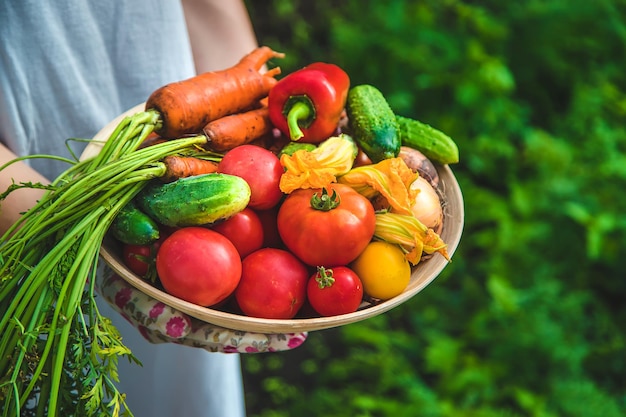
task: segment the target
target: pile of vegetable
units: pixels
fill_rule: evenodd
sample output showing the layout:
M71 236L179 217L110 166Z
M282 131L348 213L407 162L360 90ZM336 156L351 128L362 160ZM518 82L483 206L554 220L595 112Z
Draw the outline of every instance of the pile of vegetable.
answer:
M369 85L350 86L348 74L333 64L315 63L277 80L279 66L262 73L263 64L283 55L263 46L249 53L234 67L163 86L148 97L145 110L122 120L95 158L75 162L50 185L16 184L10 189L29 186L46 187L46 196L3 236L0 251L0 363L0 400L2 415L116 415L125 407L124 398L115 387L118 357L124 355L134 359L110 321L99 313L95 300L96 271L102 242L114 242L130 270L175 296L198 305L232 310L250 316L283 319L344 314L357 310L364 300L386 300L403 292L410 280L411 266L436 253L447 258L446 245L439 236L443 220L441 195L438 191L435 165L458 162L458 150L450 137L418 121L395 115L380 91Z
M280 79L271 89L258 108L250 103L251 110L226 115L209 124L221 124L220 131L204 129L210 149L222 155L215 157L214 173L190 172L188 177L169 182L155 180L141 191L113 224L112 233L122 248L122 260L130 270L177 298L199 305L261 318L284 319L341 315L401 294L409 283L412 268L425 256L438 252L447 258L446 245L438 235L443 225L443 212L435 164L455 163L459 153L450 137L425 124L395 114L380 91L371 85L350 86L349 76L335 64L313 63Z

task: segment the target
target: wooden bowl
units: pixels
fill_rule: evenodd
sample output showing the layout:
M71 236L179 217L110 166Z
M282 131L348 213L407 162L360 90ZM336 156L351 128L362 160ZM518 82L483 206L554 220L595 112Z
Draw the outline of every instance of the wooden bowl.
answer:
M413 269L409 285L404 292L394 298L376 303L363 302L359 309L353 313L329 317L282 319L267 319L250 317L199 306L170 295L146 282L126 268L120 256L120 248L112 241L105 241L100 251L103 259L116 273L134 287L146 294L204 322L232 329L260 333L287 333L322 330L358 322L381 314L409 300L421 291L435 279L448 264L447 260L437 253L428 259L421 262ZM437 166L440 179L439 186L445 200L443 229L439 236L448 244L447 251L452 258L461 238L464 221L464 209L462 193L455 177L449 166ZM96 155L101 147L101 142L106 141L115 128L124 117L143 110L145 104L140 104L114 119L98 133L87 147L81 157L83 159Z

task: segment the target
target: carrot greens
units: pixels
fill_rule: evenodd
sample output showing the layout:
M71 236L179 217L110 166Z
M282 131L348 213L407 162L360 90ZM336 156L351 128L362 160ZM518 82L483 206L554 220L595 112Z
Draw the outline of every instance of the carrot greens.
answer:
M207 143L204 136L187 137L167 141L143 148L139 146L161 123L159 113L146 110L122 119L96 156L82 161L71 161L72 165L49 185L25 183L12 185L0 198L21 187L34 187L47 189L41 200L2 236L0 242L0 416L133 415L126 407L125 396L116 389L118 359L122 357L138 361L123 343L119 333L109 319L101 315L96 304L95 283L101 245L111 223L121 208L137 194L149 180L164 175L167 166L160 160L169 155L189 153Z

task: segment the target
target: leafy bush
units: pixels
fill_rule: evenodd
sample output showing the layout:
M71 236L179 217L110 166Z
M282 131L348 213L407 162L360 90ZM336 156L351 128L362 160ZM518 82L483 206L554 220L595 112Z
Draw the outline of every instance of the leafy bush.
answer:
M316 416L473 416L612 417L626 414L626 394L623 377L626 373L625 303L626 213L626 74L626 4L622 1L549 0L517 2L452 0L400 1L285 1L247 2L260 42L288 54L280 63L284 74L317 60L334 62L350 73L352 84L369 83L382 90L396 112L429 123L454 137L461 151L461 162L452 167L463 189L466 214L464 236L451 264L431 285L407 303L382 316L337 329L313 332L304 346L292 352L242 357L249 417Z

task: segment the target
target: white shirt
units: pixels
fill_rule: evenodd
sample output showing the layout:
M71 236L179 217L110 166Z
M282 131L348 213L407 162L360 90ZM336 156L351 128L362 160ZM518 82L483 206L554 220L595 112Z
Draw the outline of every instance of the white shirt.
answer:
M0 2L0 137L7 146L19 154L50 153L68 156L63 140L70 137L89 138L116 116L135 105L145 101L151 92L163 84L188 77L195 73L180 2L176 0L93 1L81 0L8 0ZM38 165L50 165L46 160ZM44 175L50 171L46 166Z
M122 0L118 1L56 0L2 0L0 4L0 140L17 154L52 154L71 157L64 144L67 137L90 138L116 116L147 99L151 92L164 84L193 76L194 68L181 5L178 0ZM137 417L222 416L239 417L245 415L239 358L237 354L222 354L171 344L152 345L144 340L139 333L103 302L100 313L111 318L122 333L124 342L143 364L142 368L120 359L120 391L126 393L130 408ZM30 163L48 178L53 179L68 165L47 160L34 160ZM71 143L79 156L85 144Z

